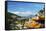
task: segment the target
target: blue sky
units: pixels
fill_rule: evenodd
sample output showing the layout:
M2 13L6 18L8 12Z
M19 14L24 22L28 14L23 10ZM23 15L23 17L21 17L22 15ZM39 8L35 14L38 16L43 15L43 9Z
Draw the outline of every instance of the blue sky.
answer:
M8 6L7 4L8 8L8 12L10 12L16 14L20 16L26 16L33 15L37 14L38 11L44 8L44 4L40 4L34 3L28 3L24 2L26 3L22 2L8 2Z

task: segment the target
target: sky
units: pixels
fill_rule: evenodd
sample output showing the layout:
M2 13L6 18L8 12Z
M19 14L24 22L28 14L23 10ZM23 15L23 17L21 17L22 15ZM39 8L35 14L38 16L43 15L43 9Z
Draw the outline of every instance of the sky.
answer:
M44 8L44 4L42 4L32 3L20 2L8 2L7 8L8 6L7 10L8 8L8 12L10 12L16 14L20 16L25 16L34 15L38 13L38 11Z

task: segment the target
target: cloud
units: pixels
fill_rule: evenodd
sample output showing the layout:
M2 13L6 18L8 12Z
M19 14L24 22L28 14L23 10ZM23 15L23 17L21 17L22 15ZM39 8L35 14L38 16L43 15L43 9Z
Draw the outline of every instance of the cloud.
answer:
M22 15L26 14L24 15L28 14L32 14L32 12L28 11L24 12L13 12L11 13L18 14L24 14Z
M32 14L32 12L30 11L12 11L8 10L8 12L9 12L22 16L27 16ZM15 10L16 10L16 9L15 8Z
M10 12L21 16L28 16L32 14L33 13L29 11L23 12L19 12L15 11L17 12Z

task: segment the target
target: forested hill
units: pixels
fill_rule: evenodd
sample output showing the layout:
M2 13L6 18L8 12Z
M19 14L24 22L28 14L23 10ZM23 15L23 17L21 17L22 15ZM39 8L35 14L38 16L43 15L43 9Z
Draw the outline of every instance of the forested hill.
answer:
M21 18L22 17L15 14L8 12L7 11L8 16L13 16Z
M8 12L7 12L5 16L6 17L5 20L6 18L5 22L5 26L6 30L11 29L10 26L10 24L15 22L16 20L17 22L17 18L21 18L22 17L15 14Z

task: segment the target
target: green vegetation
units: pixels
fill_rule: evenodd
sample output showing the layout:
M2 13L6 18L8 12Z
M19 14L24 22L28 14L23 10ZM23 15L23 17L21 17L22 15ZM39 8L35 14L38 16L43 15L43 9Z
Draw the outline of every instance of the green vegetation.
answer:
M43 26L45 25L45 10L43 9L43 10L41 10L38 12L38 15L37 14L35 15L37 17L38 16L39 19L35 18L35 19L30 18L31 19L30 21L32 21L32 23L29 22L29 18L25 18L25 19L20 19L24 17L18 16L19 15L13 14L14 13L6 12L6 15L5 16L6 16L6 30L12 30L13 29L13 30L24 29L24 26L28 26L28 28L32 28L34 26L34 23L37 23L37 22L40 23L40 24L39 23L37 27L40 28L41 25L40 24L44 24ZM35 25L35 28L36 28L36 25ZM35 22L33 22L34 20ZM28 22L27 24L26 22ZM30 24L33 24L33 25ZM19 18L19 19L18 19ZM30 26L31 25L31 26ZM32 26L32 27L31 26ZM43 27L42 28L43 28Z

